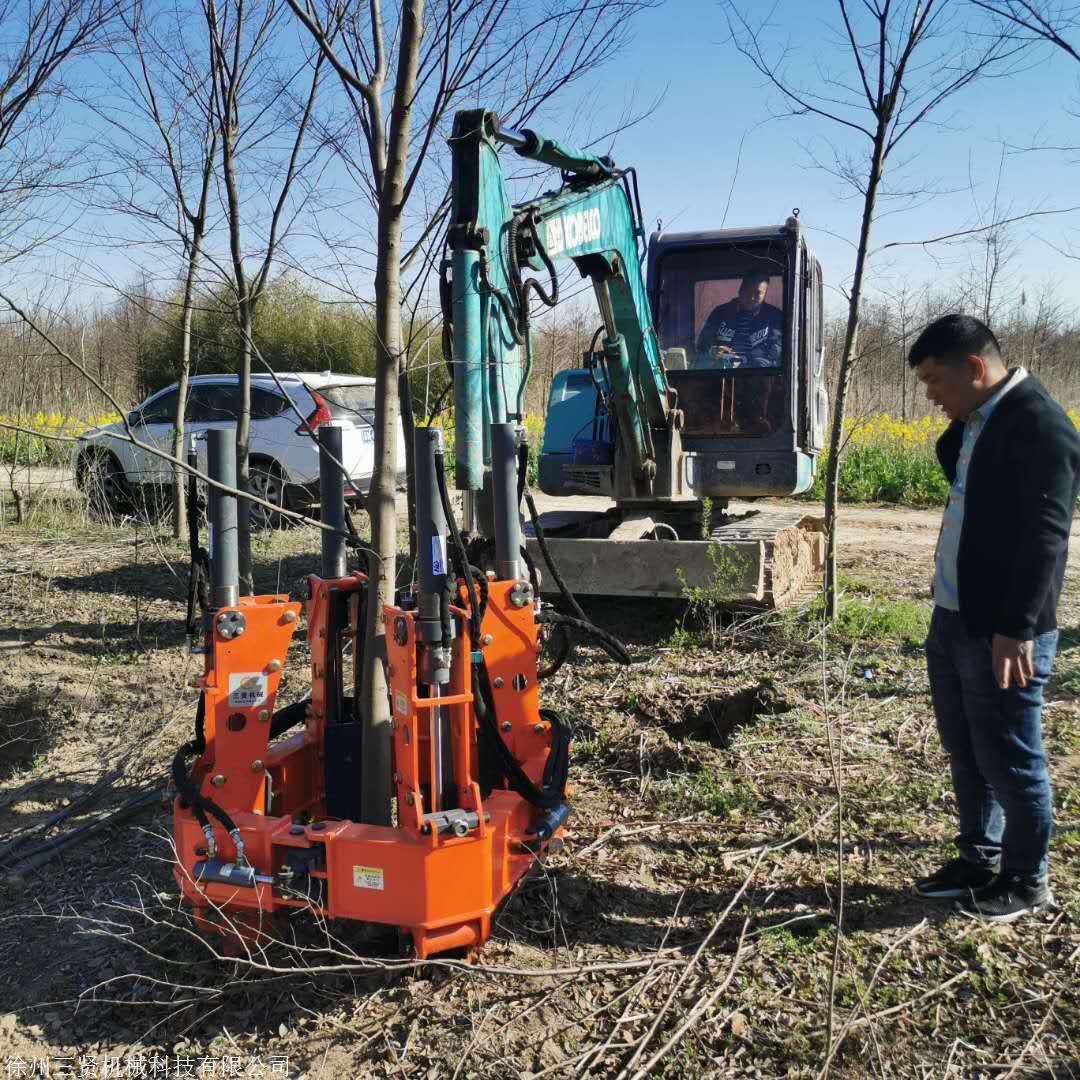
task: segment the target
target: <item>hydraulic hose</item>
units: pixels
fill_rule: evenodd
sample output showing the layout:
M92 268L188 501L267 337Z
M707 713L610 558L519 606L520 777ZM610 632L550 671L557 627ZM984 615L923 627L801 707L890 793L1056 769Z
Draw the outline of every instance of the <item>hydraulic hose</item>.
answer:
M560 622L565 626L572 627L595 639L603 650L610 658L623 665L631 665L632 659L624 644L612 635L596 626L587 617L562 577L550 552L533 497L526 485L523 491L536 538L545 562L563 598L575 614L576 618L565 616L545 620L553 623Z
M565 802L565 789L569 764L569 746L573 736L572 728L553 711L545 709L544 714L552 729L552 742L545 764L541 787L535 784L521 766L503 739L496 715L493 696L482 651L475 647L479 642L482 617L487 604L488 592L486 577L479 569L469 565L465 546L452 509L446 484L443 454L435 453L436 482L450 533L457 573L464 579L469 597L471 639L474 646L472 664L475 713L486 743L494 753L499 771L511 789L537 809L550 810Z

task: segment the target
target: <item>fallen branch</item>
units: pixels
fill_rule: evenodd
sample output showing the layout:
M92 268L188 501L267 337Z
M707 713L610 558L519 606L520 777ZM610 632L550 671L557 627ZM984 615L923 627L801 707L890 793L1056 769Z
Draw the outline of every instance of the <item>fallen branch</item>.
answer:
M50 777L41 777L25 784L7 793L0 794L0 810L24 800L30 793L50 781ZM32 641L25 644L33 644Z
M743 947L750 919L748 915L744 922L738 943L726 976L719 986L705 999L697 1004L690 1012L686 1018L664 1045L634 1074L632 1080L641 1080L648 1075L664 1055L674 1047L729 987L743 958Z
M848 1027L848 1031L861 1027L888 1016L897 1014L941 993L957 982L968 977L970 973L966 970L960 972L916 997L895 1006L853 1020Z
M696 967L698 960L728 916L748 888L751 881L767 850L762 849L743 882L728 904L715 921L712 927L691 958L686 963L649 1029L639 1043L635 1052L618 1075L617 1080L624 1080L635 1066L659 1028L672 1004L691 971Z
M34 836L50 828L94 800L109 785L118 778L119 770L114 770L68 804L17 834L0 847L0 865L9 860L12 854Z
M107 826L115 824L161 797L161 789L155 788L134 795L119 806L98 818L44 841L21 854L8 870L8 879L16 879L46 863L77 842L81 842Z
M924 918L918 924L902 935L888 948L876 967L866 988L865 995L868 999L874 989L881 974L890 959L900 947L923 931L928 926L928 921ZM820 1077L826 1076L834 1058L848 1033L855 1025L855 1020L853 1015L843 1024L835 1039L821 1068ZM868 1021L873 1018L868 1015L860 1019Z

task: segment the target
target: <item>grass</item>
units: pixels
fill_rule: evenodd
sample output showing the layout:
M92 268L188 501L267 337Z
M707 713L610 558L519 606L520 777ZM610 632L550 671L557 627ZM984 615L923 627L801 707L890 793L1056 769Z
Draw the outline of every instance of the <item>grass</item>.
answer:
M857 642L893 645L920 645L925 641L932 609L931 602L883 593L872 584L841 573L839 582L840 590L836 620L831 629L832 636L838 643L848 645ZM824 598L820 596L806 608L790 610L783 613L789 636L803 637L807 625L821 625L824 614Z
M868 417L849 417L845 422L845 450L840 464L839 489L841 499L850 502L882 502L916 506L941 506L947 498L949 485L937 461L934 446L945 426L942 420L927 417L921 420L906 422L895 420L882 412ZM825 451L819 459L817 476L808 497L820 501L824 498L829 455Z
M918 420L900 421L882 412L867 416L847 417L844 424L845 440L838 481L840 499L846 502L867 502L929 507L944 505L951 488L936 459L935 444L947 425L943 417L924 417ZM825 479L828 467L828 451L823 451L818 460L815 482L805 498L821 502L825 496ZM1069 409L1070 420L1080 429L1080 413Z

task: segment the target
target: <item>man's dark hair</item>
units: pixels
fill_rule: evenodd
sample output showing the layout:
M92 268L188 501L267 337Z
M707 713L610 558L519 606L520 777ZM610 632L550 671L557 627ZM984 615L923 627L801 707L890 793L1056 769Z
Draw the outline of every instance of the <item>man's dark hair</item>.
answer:
M763 283L767 285L770 283L770 275L763 273L750 273L743 276L740 285L740 291L749 285L755 285Z
M988 326L979 319L964 314L951 314L939 318L924 328L909 351L908 362L911 368L917 368L927 357L933 357L936 362L946 364L960 364L968 355L976 355L989 359L1000 359L1001 353L999 342Z

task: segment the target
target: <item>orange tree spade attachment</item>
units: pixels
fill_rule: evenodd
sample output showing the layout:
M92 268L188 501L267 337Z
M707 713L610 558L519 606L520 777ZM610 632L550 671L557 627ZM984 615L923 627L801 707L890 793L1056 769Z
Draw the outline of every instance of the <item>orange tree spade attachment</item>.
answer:
M566 622L538 605L538 580L522 553L517 501L516 427L508 423L490 427L495 474L496 571L482 572L470 564L449 503L438 429L416 429L417 582L384 611L392 718L392 822L390 826L361 821L362 762L358 693L346 693L346 646L351 642L353 681L361 673L368 577L345 571L346 538L340 430L320 426L323 522L323 576L310 576L305 604L311 663L309 698L281 709L274 708L290 639L299 622L300 606L285 595L238 596L235 498L210 489L209 605L202 619L205 663L194 740L179 749L173 765L175 876L200 926L254 936L268 917L292 908L396 928L420 960L451 948L474 951L488 938L495 908L558 836L571 808L565 796L571 728L554 712L540 707L537 682L538 624ZM208 451L210 478L234 486L232 431L210 431Z

